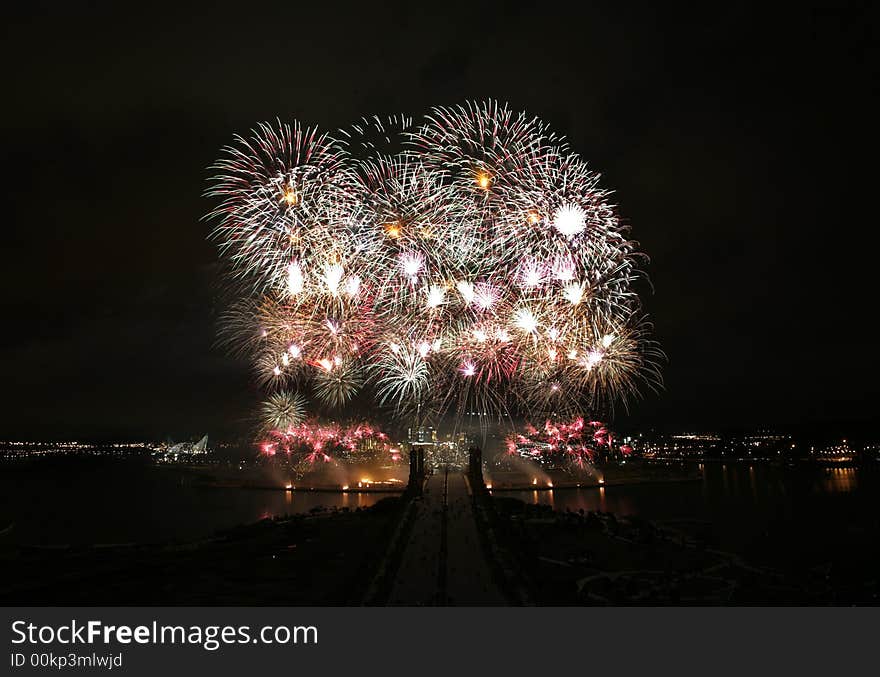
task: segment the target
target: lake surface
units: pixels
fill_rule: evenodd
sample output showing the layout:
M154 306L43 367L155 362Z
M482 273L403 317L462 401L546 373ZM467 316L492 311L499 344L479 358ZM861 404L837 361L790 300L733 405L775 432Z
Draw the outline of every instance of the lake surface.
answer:
M544 491L498 492L530 502L551 504L556 510L595 510L642 517L703 536L714 546L775 564L793 561L800 565L827 562L829 552L856 558L877 554L880 526L880 473L875 469L837 468L789 469L757 464L705 464L700 481ZM191 472L127 462L67 462L0 466L0 530L14 521L14 529L0 537L0 542L41 545L148 542L202 538L222 529L267 517L308 511L316 507L368 507L389 493L293 492L200 486L203 479Z
M876 556L880 529L880 472L875 468L784 468L767 464L708 463L702 466L702 480L690 482L544 491L497 492L497 496L512 496L530 503L550 504L557 510L597 510L641 517L705 537L710 545L745 555L751 560L778 565L817 565L828 562L831 553L835 559Z
M308 511L318 506L348 508L368 507L390 493L337 493L266 490L201 486L204 480L196 474L172 468L120 461L97 462L82 460L57 463L8 464L0 467L0 530L13 521L14 529L0 537L0 542L38 545L149 542L195 539L211 535L218 530L274 516Z

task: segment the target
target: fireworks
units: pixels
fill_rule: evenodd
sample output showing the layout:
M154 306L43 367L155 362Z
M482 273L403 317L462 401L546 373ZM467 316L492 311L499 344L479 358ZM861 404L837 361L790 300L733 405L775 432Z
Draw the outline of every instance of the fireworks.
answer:
M506 440L506 456L534 459L555 459L575 468L589 467L598 459L612 457L616 455L626 456L632 453L632 447L626 444L618 446L613 433L600 421L586 421L581 417L575 417L569 421L562 422L546 420L543 426L539 428L528 424L524 432L511 434Z
M261 447L262 454L270 457L280 457L295 467L305 467L315 463L329 463L341 456L355 454L359 449L366 448L377 450L394 460L387 435L383 432L368 424L363 423L345 426L337 424L322 424L312 419L308 419L282 428L273 428L268 431Z
M636 394L641 384L658 385L661 353L652 339L634 287L642 258L594 172L540 121L491 102L433 110L421 121L404 117L367 119L335 134L323 134L295 123L262 124L224 150L207 194L220 202L209 215L237 300L224 319L223 342L250 356L261 380L271 391L263 416L269 428L285 429L302 420L302 399L283 390L292 386L323 407L343 407L362 391L399 414L479 411L503 417L518 412L551 414L606 410Z
M283 391L271 394L267 401L263 404L262 415L262 423L266 429L279 429L284 430L297 426L305 419L306 409L306 402L300 395Z

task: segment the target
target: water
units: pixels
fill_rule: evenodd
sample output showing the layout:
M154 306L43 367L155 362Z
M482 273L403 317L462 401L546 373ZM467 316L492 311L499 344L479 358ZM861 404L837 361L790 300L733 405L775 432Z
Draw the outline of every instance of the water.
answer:
M649 485L543 491L498 492L497 496L512 496L531 503L551 504L556 510L597 510L641 517L705 538L710 545L745 555L752 561L778 565L820 565L834 559L876 557L878 548L877 537L880 530L880 473L876 469L828 468L791 469L767 465L727 464L705 464L702 481Z
M583 489L562 489L497 493L531 502L552 504L557 510L597 510L637 516L705 537L713 546L747 555L752 560L777 564L795 561L800 565L827 563L829 553L864 560L876 555L880 533L880 471L850 468L791 470L767 465L705 464L702 481ZM218 530L272 516L308 511L316 506L365 508L389 494L294 492L199 486L204 478L190 472L135 463L81 460L0 466L0 529L14 521L14 530L0 536L0 542L42 545L147 542L196 539L208 536Z
M168 467L160 468L132 462L78 460L0 466L0 530L13 521L14 529L0 536L0 543L39 545L150 542L197 539L211 535L218 530L274 516L308 511L318 506L347 508L367 507L389 494L328 492L293 492L200 486L204 478L190 472Z

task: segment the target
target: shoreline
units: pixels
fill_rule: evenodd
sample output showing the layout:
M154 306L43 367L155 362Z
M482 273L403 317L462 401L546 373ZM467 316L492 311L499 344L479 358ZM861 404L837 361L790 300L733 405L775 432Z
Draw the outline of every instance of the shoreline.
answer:
M602 489L610 487L619 487L636 486L652 484L665 484L695 482L703 482L703 477L677 477L673 478L656 478L613 480L609 481L588 483L555 483L551 486L546 484L540 485L529 484L525 485L518 485L486 486L491 495L497 492L532 491L545 491L583 489Z
M618 487L695 482L703 482L703 477L670 477L660 478L644 477L588 482L559 482L536 484L509 484L497 485L491 482L486 485L489 492L548 491L558 490L601 489L612 487ZM339 486L297 486L287 487L279 485L213 482L206 482L195 485L201 488L220 489L238 489L259 491L304 492L314 493L365 494L376 493L401 494L406 491L406 485L391 487L353 487L343 488Z
M310 486L306 487L296 486L288 487L279 485L235 483L206 482L193 485L200 488L219 489L237 489L261 491L276 491L298 493L296 492L353 494L364 493L377 493L400 494L404 493L407 485L402 485L398 487L353 487L343 488L339 486Z

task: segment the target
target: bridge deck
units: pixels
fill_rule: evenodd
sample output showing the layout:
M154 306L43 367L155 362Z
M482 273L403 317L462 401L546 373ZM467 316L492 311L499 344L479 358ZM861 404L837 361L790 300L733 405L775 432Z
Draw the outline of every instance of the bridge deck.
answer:
M428 479L423 496L416 506L416 521L402 556L401 563L388 601L389 605L505 605L507 601L495 585L480 542L471 502L464 476L459 473L437 473Z

